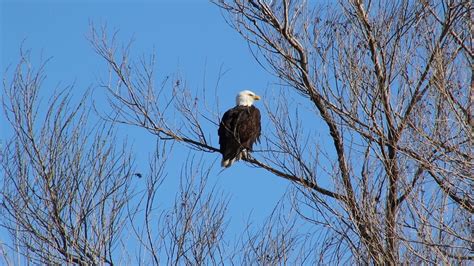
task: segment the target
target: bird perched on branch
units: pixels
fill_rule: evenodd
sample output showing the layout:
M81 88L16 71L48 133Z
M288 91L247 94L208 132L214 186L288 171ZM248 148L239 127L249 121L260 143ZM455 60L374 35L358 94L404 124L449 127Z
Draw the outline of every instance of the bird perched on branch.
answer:
M222 167L230 167L234 162L244 158L248 158L248 153L252 151L253 144L259 141L261 130L261 118L260 111L252 104L261 98L253 92L248 90L244 90L239 93L236 98L236 106L225 112L221 120L218 131L220 148L220 152L224 156L221 163Z

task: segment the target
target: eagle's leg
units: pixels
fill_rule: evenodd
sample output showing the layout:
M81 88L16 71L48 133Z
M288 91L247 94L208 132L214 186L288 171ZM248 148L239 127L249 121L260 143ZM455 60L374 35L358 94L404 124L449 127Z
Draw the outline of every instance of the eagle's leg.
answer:
M249 153L247 149L243 149L241 152L241 158L245 159L249 159L250 157L249 158Z

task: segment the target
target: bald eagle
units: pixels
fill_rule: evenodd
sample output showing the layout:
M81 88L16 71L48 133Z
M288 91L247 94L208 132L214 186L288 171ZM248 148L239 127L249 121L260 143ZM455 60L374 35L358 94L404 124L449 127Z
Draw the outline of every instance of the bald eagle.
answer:
M236 98L236 106L225 112L221 120L218 131L220 148L220 151L223 157L221 164L222 167L229 167L236 161L248 157L248 152L252 151L253 144L258 141L261 133L261 118L260 111L253 105L254 101L258 100L261 98L253 92L248 90L244 90L239 93Z

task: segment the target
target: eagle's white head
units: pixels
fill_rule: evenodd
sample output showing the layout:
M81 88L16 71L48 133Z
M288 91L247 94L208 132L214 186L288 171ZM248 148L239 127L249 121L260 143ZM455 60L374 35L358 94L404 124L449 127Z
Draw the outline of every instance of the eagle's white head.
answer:
M253 92L248 90L244 90L239 93L236 98L236 104L240 106L251 106L256 100L260 100L260 96L257 95Z

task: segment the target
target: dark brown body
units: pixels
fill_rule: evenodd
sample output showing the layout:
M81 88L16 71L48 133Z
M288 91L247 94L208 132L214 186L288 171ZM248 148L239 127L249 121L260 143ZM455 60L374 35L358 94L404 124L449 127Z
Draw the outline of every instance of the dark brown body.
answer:
M218 130L220 150L223 156L222 162L222 166L229 167L235 160L239 160L244 152L252 151L253 144L258 141L261 133L261 117L260 112L255 106L237 106L228 110L223 116Z

